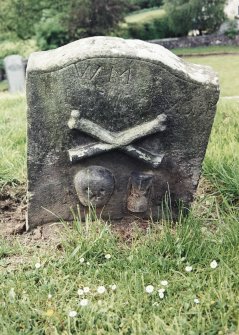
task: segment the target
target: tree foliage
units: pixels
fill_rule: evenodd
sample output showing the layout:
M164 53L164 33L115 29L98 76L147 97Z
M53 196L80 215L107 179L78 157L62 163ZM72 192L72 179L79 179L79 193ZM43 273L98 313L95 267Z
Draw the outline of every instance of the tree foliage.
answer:
M125 13L127 9L126 0L70 0L69 3L68 16L65 18L66 22L67 30L69 34L69 38L72 40L82 37L100 35L105 35L115 28L118 23L124 19Z
M106 35L122 20L128 7L127 0L59 0L51 0L0 0L1 9L0 18L1 23L0 32L13 32L18 38L27 39L36 35L40 47L44 49L56 47L79 38L84 37L98 35Z
M200 34L204 31L211 33L216 31L225 18L224 9L226 0L164 0L166 10L169 20L170 29L175 32L176 35L181 36L187 35L190 30L197 29L199 30Z
M41 5L42 7L41 1L23 0L0 0L0 33L11 33L15 34L19 38L24 40L29 38L34 35L34 25L41 17Z
M145 9L146 8L159 7L163 4L163 0L129 0L129 5L131 10Z

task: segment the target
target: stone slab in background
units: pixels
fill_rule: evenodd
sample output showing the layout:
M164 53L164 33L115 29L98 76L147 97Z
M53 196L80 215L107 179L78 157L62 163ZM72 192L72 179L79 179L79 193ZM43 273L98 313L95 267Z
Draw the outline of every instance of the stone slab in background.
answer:
M95 37L80 40L52 51L33 53L29 59L27 71L28 129L28 225L31 227L58 219L71 220L73 211L79 206L82 218L87 213L89 203L96 207L97 212L104 218L118 219L125 217L160 218L165 198L170 198L170 204L173 217L177 218L180 201L188 209L198 184L202 162L204 157L213 121L219 96L218 80L211 68L187 63L163 47L145 42L108 37Z
M18 55L11 55L4 58L4 66L8 82L9 90L10 93L24 92L25 90L25 68L24 66L22 57Z

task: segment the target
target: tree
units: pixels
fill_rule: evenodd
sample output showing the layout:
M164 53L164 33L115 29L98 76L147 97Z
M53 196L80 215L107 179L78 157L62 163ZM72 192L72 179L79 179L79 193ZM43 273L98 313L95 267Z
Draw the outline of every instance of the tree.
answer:
M225 19L224 9L226 0L164 0L165 5L165 9L169 19L169 25L171 30L178 36L183 36L187 35L189 31L195 29L199 30L201 35L204 30L208 33L212 33L216 31Z
M43 49L54 48L83 37L98 35L105 35L110 33L124 17L125 13L128 9L127 0L37 0L0 0L1 9L0 14L0 32L10 32L22 39L28 39L36 35L39 46Z
M155 7L159 7L163 4L163 0L129 0L130 11L131 10L135 10L149 8Z
M0 0L0 21L1 23L0 28L0 32L6 33L12 33L19 38L24 40L33 37L35 34L35 25L41 20L44 15L44 11L50 10L52 16L56 15L56 13L63 12L63 8L66 8L66 0L60 0L56 1L52 0Z
M122 21L128 8L126 0L70 0L69 3L68 16L63 18L66 25L70 40L74 40L78 38L89 36L101 35L105 35L110 33L110 31L116 27L120 21Z
M41 15L41 2L29 0L0 0L0 5L1 9L0 14L0 21L1 23L0 28L0 32L5 33L12 33L16 36L23 40L28 39L35 33L34 28L34 23L40 19Z

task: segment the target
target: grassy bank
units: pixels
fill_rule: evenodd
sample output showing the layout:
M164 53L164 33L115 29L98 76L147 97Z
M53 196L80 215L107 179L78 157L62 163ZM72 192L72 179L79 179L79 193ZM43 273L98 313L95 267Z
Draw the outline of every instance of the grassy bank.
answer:
M173 52L178 55L184 55L184 56L196 54L197 55L202 55L208 54L215 55L229 53L235 54L239 54L239 47L237 46L200 46L202 47L188 48L177 48L170 50Z
M26 132L26 101L24 95L13 95L6 93L1 93L0 96L0 186L6 183L23 182L26 180L26 158L25 154Z
M217 56L209 55L211 56L199 57L190 57L184 59L189 62L211 66L219 75L219 78L221 90L221 96L239 96L239 55L223 55Z
M239 259L238 255L239 235L239 227L235 212L223 213L219 210L213 222L210 218L210 208L208 212L205 216L194 213L174 227L166 222L162 225L149 225L145 233L135 230L131 235L131 242L122 240L103 223L88 221L85 228L76 220L74 229L66 231L60 248L43 252L35 247L9 246L2 250L0 281L0 314L0 331L2 335L17 334L143 334L167 334L171 335L186 334L238 334L239 282ZM23 262L14 266L12 270L5 266L11 262L11 257L22 258ZM163 288L165 292L159 296L158 290ZM153 293L146 293L150 288Z
M126 24L127 23L136 23L138 24L153 21L151 20L157 19L164 16L165 15L165 11L162 9L153 9L148 10L142 10L135 13L133 13L125 17Z

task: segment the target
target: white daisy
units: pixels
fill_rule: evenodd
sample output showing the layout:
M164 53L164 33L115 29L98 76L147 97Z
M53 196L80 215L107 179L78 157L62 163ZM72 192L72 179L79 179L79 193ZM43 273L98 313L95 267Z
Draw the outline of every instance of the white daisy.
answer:
M14 288L11 288L9 292L9 297L11 302L13 302L15 300L16 294Z
M79 259L80 264L81 263L84 263L85 259L83 257Z
M111 257L111 255L110 254L106 254L105 257L106 259L110 259Z
M35 266L36 269L38 269L42 266L41 265L40 263L36 263Z
M186 272L191 272L193 268L191 267L193 266L186 266L185 269Z
M73 310L74 311L69 311L68 316L72 318L76 317L77 316L77 312Z
M217 261L215 260L214 260L210 263L210 267L213 269L215 269L218 265Z
M84 287L83 290L84 293L89 293L90 289L89 287Z
M82 306L83 307L88 305L89 302L88 299L83 299L79 302L80 306Z
M48 294L48 298L49 300L52 299L52 295L50 294Z
M106 292L106 288L104 286L100 286L97 288L97 292L100 294L102 294Z
M160 299L163 299L164 297L164 292L159 291L159 295Z
M194 301L195 304L199 304L200 302L201 301L197 298L195 298Z
M84 290L80 288L80 290L79 288L77 292L79 296L84 295Z
M160 293L164 293L165 291L165 289L164 288L160 288L158 291L159 295Z
M114 291L115 291L117 287L114 283L113 285L110 285L110 288Z
M168 285L168 281L167 280L163 280L160 282L162 286L167 286Z
M154 290L154 286L150 285L149 285L145 287L145 291L149 294L151 294Z

